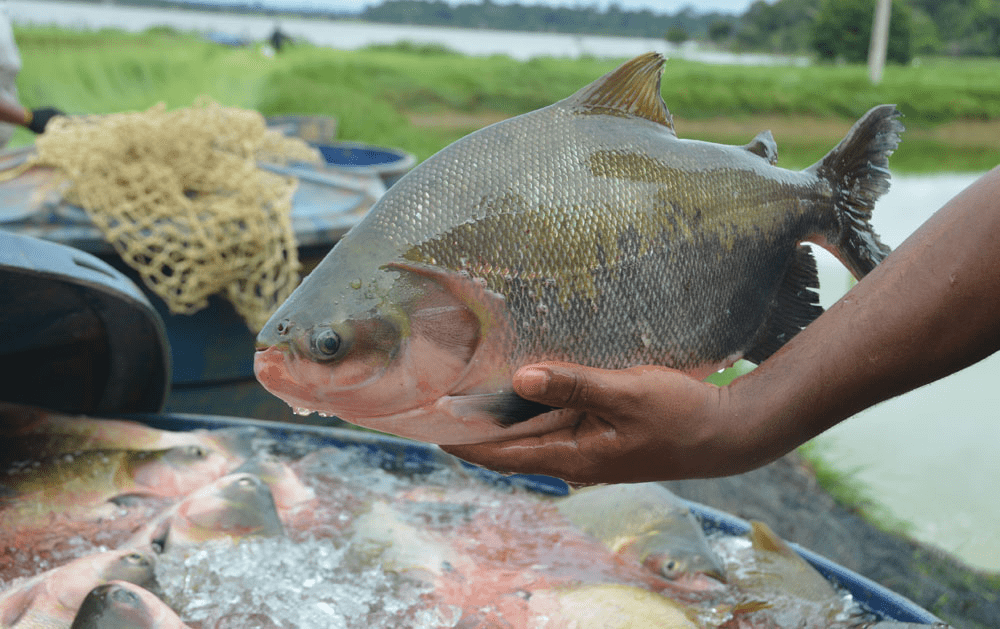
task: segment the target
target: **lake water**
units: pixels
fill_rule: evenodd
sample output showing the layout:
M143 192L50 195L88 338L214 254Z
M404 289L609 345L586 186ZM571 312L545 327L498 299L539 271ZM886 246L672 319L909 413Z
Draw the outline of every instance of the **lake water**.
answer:
M400 41L442 44L461 53L480 56L502 53L523 61L538 56L561 56L630 57L655 50L669 56L695 59L703 62L748 64L805 63L805 58L750 54L738 55L716 51L700 50L692 44L675 46L661 39L614 37L552 33L529 33L480 29L378 24L314 18L280 18L167 9L29 0L7 0L7 11L13 22L23 24L50 24L70 28L98 28L109 27L138 32L155 25L171 25L175 28L261 41L268 37L279 22L284 33L317 45L352 50L372 44L389 44Z
M1000 571L1000 540L996 523L1000 521L1000 458L994 453L1000 438L995 381L1000 369L999 354L953 376L863 412L817 438L828 459L842 470L857 470L856 475L898 517L913 524L913 536L954 553L975 566ZM652 50L714 63L802 63L802 60L705 52L689 46L676 48L660 40L368 24L326 20L281 19L282 30L319 45L347 49L402 40L425 43L441 43L463 53L476 55L507 54L520 60L538 55L624 57ZM179 28L261 40L268 36L276 23L273 18L104 5L8 0L6 9L15 23L53 24L73 28L114 27L136 32L163 23ZM976 175L897 176L890 191L878 205L873 221L887 243L896 246L942 204L975 179ZM848 273L829 255L819 251L822 302L828 306L850 286Z

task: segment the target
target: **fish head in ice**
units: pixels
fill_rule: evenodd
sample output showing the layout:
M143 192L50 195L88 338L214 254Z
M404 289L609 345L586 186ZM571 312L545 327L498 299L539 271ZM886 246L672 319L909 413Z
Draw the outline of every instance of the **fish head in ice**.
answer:
M612 551L633 557L655 573L688 590L710 590L727 580L724 564L711 548L703 528L686 503L659 483L637 483L599 486L576 491L572 495L557 502L557 508L570 522L601 541Z
M175 506L165 517L140 536L142 542L150 542L163 552L177 546L185 546L223 537L240 538L250 536L275 536L285 533L272 495L268 485L255 475L247 473L235 473L223 477L193 493Z
M106 581L121 580L145 587L155 584L155 556L151 551L131 548L127 548L109 552L107 556L107 562L101 574L102 579Z
M217 450L201 445L192 444L151 451L137 451L128 461L133 482L148 493L165 496L178 496L187 494L225 475L232 463L229 457Z
M151 592L129 582L116 580L96 587L87 594L77 612L69 629L116 629L126 627L137 629L182 629L187 627L170 607Z

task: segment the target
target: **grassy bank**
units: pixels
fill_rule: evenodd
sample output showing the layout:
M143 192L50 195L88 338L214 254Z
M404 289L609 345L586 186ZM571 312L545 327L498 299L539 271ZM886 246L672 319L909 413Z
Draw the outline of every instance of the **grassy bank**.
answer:
M403 147L423 159L455 139L483 125L555 102L617 65L618 61L542 58L523 63L504 56L471 58L438 48L404 45L351 52L297 45L270 59L254 48L229 48L165 30L134 35L111 31L79 32L47 28L26 28L15 31L25 65L18 81L22 99L28 105L54 104L74 113L102 113L146 108L162 101L172 108L190 104L198 94L207 94L221 103L256 109L266 114L324 114L338 118L340 138ZM742 144L763 128L771 128L779 143L780 165L799 169L817 160L843 136L850 124L872 106L885 102L898 103L909 132L891 163L900 172L983 171L1000 161L1000 84L993 80L1000 70L997 60L938 60L907 68L888 67L883 84L871 87L863 67L729 67L670 60L663 75L663 97L675 116L679 136ZM30 136L21 133L15 141L30 142Z

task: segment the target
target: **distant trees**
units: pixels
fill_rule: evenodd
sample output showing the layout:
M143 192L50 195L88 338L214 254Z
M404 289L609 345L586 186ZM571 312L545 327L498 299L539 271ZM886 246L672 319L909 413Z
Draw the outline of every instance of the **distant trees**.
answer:
M761 50L776 53L802 53L809 49L810 30L817 13L821 0L780 0L772 4L761 0L756 0L740 18L735 28L735 37L737 46L744 49Z
M501 3L486 0L452 3L441 0L384 0L379 4L369 6L358 16L365 20L376 22L458 26L474 28L490 28L508 30L603 34L639 37L662 38L669 32L676 38L683 29L686 39L706 36L709 24L716 20L735 19L729 16L714 13L702 14L689 9L683 9L674 15L655 13L648 9L635 11L623 9L618 3L612 1L604 11L588 6L548 6L535 4Z
M675 26L668 29L665 35L665 39L672 44L678 45L688 40L689 36L685 28Z
M909 0L909 5L914 12L915 46L919 52L942 52L955 55L1000 56L1000 3L995 0Z
M672 14L627 10L614 0L603 11L593 2L575 2L573 6L551 6L489 0L384 0L367 8L358 16L367 21L537 31L616 35L665 39L677 43L691 39L709 40L720 46L782 54L817 53L821 58L863 63L867 55L875 0L755 0L741 16L701 12L689 7ZM906 64L914 54L1000 55L1000 0L893 0L888 57L889 61ZM171 0L116 0L120 2L151 2Z
M875 6L874 0L824 0L812 26L812 45L816 53L823 59L840 59L852 63L865 63L869 51ZM911 16L909 10L901 0L892 0L886 61L904 64L909 63L913 56Z

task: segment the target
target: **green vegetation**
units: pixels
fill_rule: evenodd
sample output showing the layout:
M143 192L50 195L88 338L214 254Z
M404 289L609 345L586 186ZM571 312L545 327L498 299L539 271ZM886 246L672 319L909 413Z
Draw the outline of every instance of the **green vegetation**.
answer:
M875 4L869 0L825 0L812 24L811 42L813 50L824 60L841 60L861 64L867 62L872 34ZM911 13L903 0L892 0L891 5L886 60L891 63L906 64L911 61L913 54Z
M873 496L870 488L857 478L860 469L844 470L836 465L818 442L813 440L799 447L798 451L808 462L812 468L818 484L834 498L838 504L859 514L869 522L882 530L907 535L913 530L912 524L895 517L890 510Z
M162 28L136 36L116 31L79 32L45 28L16 29L24 66L18 82L22 100L27 106L54 105L74 113L102 113L145 109L163 101L170 108L189 105L202 93L224 104L256 109L265 114L317 114L337 117L339 138L402 147L423 159L465 134L494 121L545 106L568 95L617 65L620 60L538 58L524 63L505 56L467 57L437 46L398 45L352 52L297 45L270 59L254 47L230 48ZM1000 84L994 80L1000 70L1000 59L934 59L912 67L887 67L882 83L872 87L862 66L768 67L715 66L670 59L663 75L663 98L675 116L679 136L743 145L762 128L771 128L779 143L779 165L798 169L816 161L840 139L853 122L876 103L898 103L908 130L892 162L894 170L912 172L985 170L1000 162ZM21 131L14 142L29 143L31 134Z
M502 4L491 0L454 2L439 0L385 0L363 10L359 17L370 22L440 25L473 28L488 28L502 30L582 33L637 37L663 38L664 34L673 31L683 42L690 36L701 36L706 34L711 23L718 20L733 21L733 17L726 14L704 13L687 7L672 15L657 11L623 9L614 1L603 10L580 3L575 6L548 6L515 2Z

